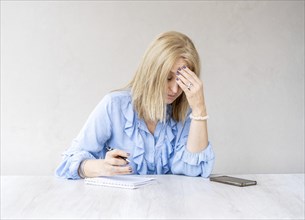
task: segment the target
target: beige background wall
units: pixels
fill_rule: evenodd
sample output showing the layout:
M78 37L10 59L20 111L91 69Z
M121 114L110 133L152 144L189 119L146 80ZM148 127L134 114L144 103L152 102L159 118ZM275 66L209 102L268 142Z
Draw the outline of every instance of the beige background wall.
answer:
M210 140L216 153L216 163L213 173L287 173L304 172L304 1L170 1L129 2L111 1L1 1L1 175L52 175L61 158L60 154L65 150L81 128L93 108L107 92L125 85L132 77L141 56L152 39L161 32L171 30L181 31L192 38L199 51L202 61L202 77L205 87L206 102L210 118L208 123Z

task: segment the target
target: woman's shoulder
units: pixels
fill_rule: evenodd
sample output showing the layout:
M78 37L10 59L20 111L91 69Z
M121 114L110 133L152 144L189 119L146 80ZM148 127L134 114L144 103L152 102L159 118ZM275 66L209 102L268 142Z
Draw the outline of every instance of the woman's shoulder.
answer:
M125 100L127 98L131 98L131 94L130 90L117 90L115 91L109 92L106 96L112 100L121 100L121 99Z
M122 105L123 103L127 103L126 104L131 102L131 94L130 90L117 90L115 91L109 92L109 93L105 95L103 99L110 104L111 103L113 105Z

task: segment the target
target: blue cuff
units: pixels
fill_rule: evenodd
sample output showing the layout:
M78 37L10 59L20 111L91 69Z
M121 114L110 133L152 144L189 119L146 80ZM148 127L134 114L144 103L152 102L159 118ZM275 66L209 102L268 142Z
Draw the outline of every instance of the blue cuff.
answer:
M78 173L78 169L80 164L83 160L90 159L95 159L95 157L88 152L86 151L82 151L72 155L65 155L65 157L63 161L57 169L56 172L56 176L68 179L79 179L81 178Z
M207 162L214 159L215 158L214 153L210 144L210 142L207 147L203 150L201 152L195 153L190 152L186 147L187 146L183 146L185 147L185 150L184 150L181 158L183 162L184 162L190 165L194 165L196 166L202 163L203 162Z
M183 174L189 176L201 176L207 178L211 173L214 165L215 159L214 153L212 149L212 146L209 144L205 149L200 152L196 153L192 153L188 151L185 145L180 145L178 150L176 154L172 165L172 169L171 169L173 174Z

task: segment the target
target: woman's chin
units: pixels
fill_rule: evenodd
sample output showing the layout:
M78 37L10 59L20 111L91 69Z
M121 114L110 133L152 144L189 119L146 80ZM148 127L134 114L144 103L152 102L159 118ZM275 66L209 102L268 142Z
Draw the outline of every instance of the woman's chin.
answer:
M176 100L174 99L168 98L166 102L166 104L171 104Z

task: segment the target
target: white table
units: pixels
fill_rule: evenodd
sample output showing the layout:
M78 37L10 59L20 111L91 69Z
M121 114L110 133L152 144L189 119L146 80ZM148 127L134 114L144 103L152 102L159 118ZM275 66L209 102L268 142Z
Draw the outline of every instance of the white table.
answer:
M42 219L48 218L97 219L125 218L134 219L189 219L194 218L205 219L222 218L239 219L243 218L254 219L304 219L304 174L263 174L259 175L231 175L233 176L257 180L258 186L239 187L213 182L200 177L192 177L169 175L154 176L157 180L157 184L146 186L135 190L86 185L83 180L65 180L50 176L1 176L1 219L33 219L37 218Z

